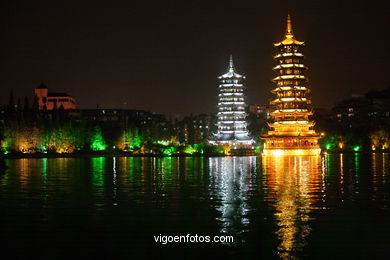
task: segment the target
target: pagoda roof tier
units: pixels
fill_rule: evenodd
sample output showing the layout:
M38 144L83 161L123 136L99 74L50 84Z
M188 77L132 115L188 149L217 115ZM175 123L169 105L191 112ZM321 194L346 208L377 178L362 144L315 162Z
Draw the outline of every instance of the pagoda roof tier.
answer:
M247 135L248 133L247 131L239 130L224 130L219 133L221 134L234 134L238 136L240 136Z
M220 96L219 99L220 102L229 102L233 101L242 102L240 101L244 102L244 97L242 96Z
M304 58L304 55L301 53L296 52L294 53L283 53L275 55L274 58L275 59L285 58L294 57Z
M214 141L215 140L210 141L213 143L217 143L224 144L224 143L231 144L245 144L250 145L254 143L255 141L249 137L240 140L240 139L233 138L229 137L221 137Z
M302 120L287 120L283 121L277 121L272 123L268 123L268 125L272 127L281 125L285 125L294 126L292 125L300 126L304 125L309 126L314 126L315 124L315 122L314 121Z
M289 103L296 104L305 104L309 105L312 104L312 101L306 98L299 98L299 100L283 101L282 101L279 99L271 100L270 103L271 105L275 105L277 106L283 104L291 104ZM298 98L293 98L296 99ZM285 97L284 99L286 99Z
M245 96L243 92L222 92L224 93L220 93L219 96L232 96L243 97Z
M285 86L281 87L278 87L274 89L271 90L272 94L273 93L281 91L286 91L290 90L297 91L306 91L310 92L310 89L304 86Z
M314 113L311 110L307 109L280 109L270 112L270 114L284 114L282 115L290 114L299 115L301 114L310 115Z
M311 112L309 111L307 112L303 112L291 113L275 112L271 112L269 113L275 117L275 118L278 117L285 117L283 118L290 117L302 118L306 118L314 113ZM283 120L278 119L278 122L280 122Z
M298 64L294 63L296 64L280 64L274 67L273 70L276 70L288 68L299 68L306 69L308 68L304 65L302 64Z
M226 115L218 115L218 122L214 125L219 125L224 124L222 125L231 124L242 124L247 123L246 121L244 122L240 122L245 120L246 116L246 114L242 114L241 117L236 117L234 118L228 117L228 119L224 118ZM222 123L224 122L229 122L227 123Z
M271 104L279 103L292 102L303 102L308 104L312 103L310 102L312 101L306 98L289 97L285 98L280 98L279 100L279 98L272 101L271 100Z
M220 102L219 101L218 106L233 105L245 105L245 102L241 101L243 102Z
M240 114L245 114L247 113L243 110L241 111L222 111L218 112L217 116L218 114L218 116L221 115L225 115Z
M311 112L309 111L306 112L292 112L294 113L286 112L270 112L270 114L275 116L275 117L279 116L286 117L292 116L293 117L306 117L314 113ZM277 120L280 121L282 120Z
M291 90L290 91L297 92L302 92L300 93L304 92L305 94L305 95L311 92L311 90L307 88L305 89L289 89ZM289 90L277 88L272 90L271 89L271 93L277 94L278 93L282 93L288 91L289 91Z
M307 78L303 75L280 75L282 76L278 76L273 79L273 81L283 80L288 79L305 79Z
M221 88L225 88L227 89L232 88L236 88L241 89L246 88L241 84L221 84L217 87Z
M241 93L244 91L239 91L237 92L237 90L241 90L245 88L242 86L237 86L237 85L235 86L231 85L233 86L229 86L219 85L218 88L222 90L220 91L227 92L235 92L233 91L229 91L229 89L234 89L236 92L236 93L240 93L241 92Z
M235 68L234 68L232 55L230 55L230 57L228 69L226 73L218 77L218 79L245 79L245 76L239 74L235 72Z
M234 109L230 111L227 112L237 113L244 112L245 112L245 108L244 107L240 108L242 107L238 107L224 106L221 105L216 107L220 108L219 109L219 113L226 112L226 107Z
M276 116L307 116L312 114L314 113L307 109L296 109L299 110L303 110L305 111L297 112L281 112L280 110L276 110L269 113Z
M235 72L230 72L230 71L218 77L218 79L245 79L245 76L239 74Z
M274 44L274 46L289 45L304 45L304 42L299 41L295 39L292 28L291 19L290 15L288 15L287 21L287 25L285 37L282 41Z
M274 139L281 138L285 139L288 138L292 138L296 139L303 138L305 139L310 138L315 138L317 139L322 137L321 135L317 133L313 130L309 131L311 132L305 132L307 133L301 132L297 133L299 134L293 133L286 133L276 134L271 131L272 132L268 132L268 133L261 136L263 138L276 138Z
M225 120L227 121L221 121L217 123L217 125L221 125L232 124L244 124L247 122L244 120L229 120L231 121Z
M274 46L278 46L277 47L281 45L301 45L303 46L304 44L305 43L297 40L293 37L288 37L287 35L285 36L286 38L280 42L274 44Z
M312 90L305 88L307 89L290 89L291 91L296 92L304 92L306 94L310 93L311 91ZM276 88L276 89L271 90L271 93L275 93L274 94L278 93L282 93L286 91L290 91L285 89Z
M276 138L274 139L281 138L297 138L295 139L303 138L307 139L310 138L317 139L322 136L318 133L311 133L307 135L302 135L302 134L298 136L297 135L283 134L279 135L271 134L265 134L260 137L266 139Z

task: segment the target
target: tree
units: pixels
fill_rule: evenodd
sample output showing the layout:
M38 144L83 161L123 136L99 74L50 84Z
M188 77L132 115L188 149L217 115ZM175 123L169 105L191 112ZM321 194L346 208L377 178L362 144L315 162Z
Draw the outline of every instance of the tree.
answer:
M90 138L90 146L91 150L96 151L102 151L106 150L107 146L103 138L102 132L100 127L99 126L95 126L92 131Z

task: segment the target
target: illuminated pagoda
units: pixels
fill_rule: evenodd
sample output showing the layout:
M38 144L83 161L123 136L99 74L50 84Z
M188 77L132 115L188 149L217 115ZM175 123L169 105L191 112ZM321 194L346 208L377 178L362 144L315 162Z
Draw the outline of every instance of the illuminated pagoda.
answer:
M251 148L252 143L254 142L247 130L247 122L246 120L247 114L245 110L246 106L243 81L246 77L235 72L232 56L230 58L228 69L226 73L218 77L220 83L218 87L219 91L218 100L218 106L217 123L218 129L213 139L209 142L216 145L228 144L232 146L232 148Z
M274 57L278 64L273 69L279 74L273 80L277 85L271 92L276 94L276 99L270 102L275 108L271 114L275 121L268 123L270 129L267 134L261 136L265 141L263 155L312 155L319 154L321 150L318 143L318 139L320 139L320 135L316 133L314 129L315 122L309 119L312 114L310 107L311 101L307 96L310 91L307 86L308 80L304 73L307 68L303 63L304 56L301 51L304 46L304 42L296 40L293 34L290 15L288 14L286 35L282 41L274 44L278 49L278 54Z

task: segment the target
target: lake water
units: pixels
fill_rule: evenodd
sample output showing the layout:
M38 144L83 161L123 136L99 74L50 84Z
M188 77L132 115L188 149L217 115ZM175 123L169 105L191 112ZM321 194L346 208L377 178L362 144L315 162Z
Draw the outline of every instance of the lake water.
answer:
M49 259L68 258L75 259L100 258L113 259L172 258L179 257L183 259L200 257L233 259L242 258L268 259L321 258L390 258L390 154L357 154L331 154L320 156L263 157L175 158L135 158L129 157L10 159L4 160L8 167L0 178L0 209L1 255L11 254L12 259ZM234 243L156 243L153 236L164 235L233 235Z

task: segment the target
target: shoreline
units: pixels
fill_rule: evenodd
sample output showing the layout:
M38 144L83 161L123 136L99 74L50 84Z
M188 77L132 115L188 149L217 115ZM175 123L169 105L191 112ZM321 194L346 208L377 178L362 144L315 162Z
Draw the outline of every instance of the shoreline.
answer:
M222 157L245 156L262 156L262 153L256 153L249 155L238 154L234 155L214 154L175 154L167 156L168 155L152 154L137 154L118 152L80 152L67 154L45 153L21 154L17 153L3 154L0 158L5 159L29 159L52 158L80 158L87 157L85 158L102 157L154 157L158 158L171 157ZM382 151L358 151L360 152L352 151L322 151L320 155L335 154L378 154L389 153L390 151L386 150Z

